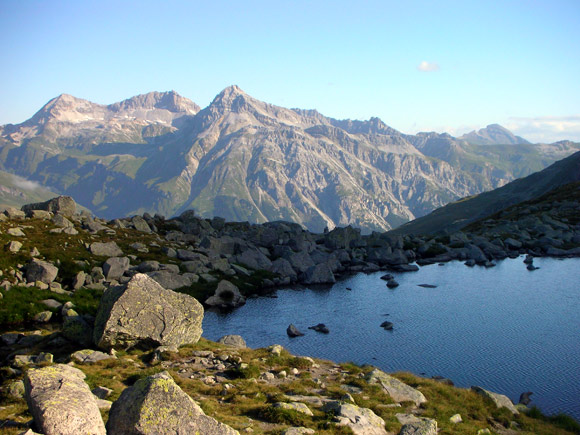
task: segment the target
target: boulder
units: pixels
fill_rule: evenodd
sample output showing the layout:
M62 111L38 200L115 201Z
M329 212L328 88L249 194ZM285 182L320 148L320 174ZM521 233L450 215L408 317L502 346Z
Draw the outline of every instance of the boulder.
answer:
M112 359L116 359L113 355L90 349L85 349L74 352L71 356L71 359L76 362L82 364L89 364L98 362L103 360Z
M421 403L425 403L427 400L423 394L414 388L409 386L395 378L385 373L378 369L374 369L366 376L366 380L371 384L379 384L390 397L397 402L414 402L418 407Z
M198 280L200 278L198 276L190 273L180 274L170 270L160 270L153 272L149 272L146 274L158 283L164 288L168 289L173 290L183 287L189 286Z
M50 212L54 214L60 214L66 216L73 216L76 212L76 204L73 198L69 196L58 196L60 197L53 198L45 202L29 204L22 206L21 210L26 213L27 213L33 210L44 210Z
M239 335L226 335L222 337L216 342L223 344L230 347L239 348L246 348L247 346L245 340Z
M62 335L71 342L79 344L84 347L89 347L93 344L94 326L94 317L86 315L76 316L64 316L64 319L62 331Z
M326 412L330 412L334 414L338 425L346 426L350 428L355 435L387 435L388 433L384 428L385 423L383 419L375 414L372 410L356 406L352 404L335 401L330 401L322 408Z
M290 337L297 337L305 335L297 329L293 324L290 324L287 329L287 335Z
M24 212L13 207L8 207L4 210L4 214L10 219L22 219L26 217L25 212Z
M269 271L277 274L281 276L282 278L289 277L291 281L296 281L297 275L292 266L290 262L284 258L279 258L272 262L272 266L270 267Z
M392 330L394 325L392 322L388 321L383 321L380 326L386 330Z
M143 217L139 216L134 216L131 220L131 222L134 228L139 231L147 233L151 233L152 232L150 227L146 220Z
M399 435L437 435L437 423L435 420L427 418L416 418L416 421L404 424L400 430Z
M233 308L245 304L245 298L234 284L226 280L221 280L218 285L214 295L209 298L205 301L205 304L211 306L215 306L227 308Z
M99 347L104 349L117 348L126 348L138 345L146 347L171 346L179 347L184 344L195 343L199 340L202 332L203 308L199 302L194 298L185 294L177 293L163 288L156 281L144 274L135 274L126 286L114 287L105 292L100 303L95 323L94 340Z
M309 416L313 416L313 414L306 404L298 402L287 403L283 402L278 402L273 405L273 408L276 408L298 412Z
M162 372L155 375L139 380L132 386L124 390L119 398L112 405L106 427L108 435L144 435L148 434L165 435L173 434L180 435L198 434L211 435L233 435L239 433L233 429L204 414L203 410L178 386L167 372Z
M252 269L259 270L270 270L272 263L270 259L259 250L260 249L248 249L236 256L236 262L241 264Z
M129 257L113 257L106 260L102 267L105 279L109 281L113 280L117 280L128 270L130 263Z
M307 328L310 329L315 330L315 331L327 334L330 332L328 327L324 324L322 323L320 323L318 324Z
M518 403L527 406L531 401L532 400L530 396L534 393L529 391L521 394Z
M40 281L46 284L49 284L54 281L58 273L58 268L50 263L36 259L32 259L26 268L26 276L27 282L33 283L37 281Z
M22 247L23 246L21 242L16 241L12 241L8 243L7 247L9 252L15 253L19 252Z
M335 277L331 269L327 263L321 263L314 266L309 267L304 274L303 282L306 284L331 284L336 282Z
M290 427L282 432L282 435L299 435L310 434L314 434L317 432L314 430L309 428L301 427Z
M158 261L152 260L148 260L143 262L138 265L137 270L142 273L153 272L157 271L160 269L160 265Z
M10 228L5 232L9 235L16 237L25 237L25 233L23 232L21 228L17 227L13 228Z
M115 242L109 242L105 243L99 242L95 242L90 244L89 250L93 255L111 257L119 257L123 255L123 252Z
M389 280L388 280L387 284L386 284L388 288L395 288L399 286L399 284L394 278Z
M85 375L79 370L67 365L58 364L38 369L31 369L27 371L25 378L26 399L31 413L38 427L45 435L68 434L79 434L106 435L105 427L95 398L84 381Z
M84 286L86 279L87 275L84 271L80 271L74 276L72 284L72 289L77 290L83 286Z
M314 262L309 254L305 251L301 251L301 252L289 254L286 259L289 261L294 270L298 273L303 273L307 271L310 267L314 266Z
M506 408L515 415L519 414L519 413L512 402L507 396L489 391L482 388L478 386L472 386L471 390L484 397L489 399L499 408L505 407Z

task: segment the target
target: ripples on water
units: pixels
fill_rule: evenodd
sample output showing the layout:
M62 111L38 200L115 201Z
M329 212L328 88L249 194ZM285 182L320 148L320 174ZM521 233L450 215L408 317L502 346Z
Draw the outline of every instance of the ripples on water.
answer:
M541 268L530 273L520 259L500 261L494 269L469 268L458 262L423 267L418 273L395 274L400 286L390 291L380 277L383 273L359 274L340 281L329 289L283 289L276 292L277 298L249 299L246 305L229 314L207 313L204 320L204 337L215 340L226 334L241 334L250 347L263 347L276 343L281 344L294 354L307 355L339 361L353 361L360 364L368 363L389 371L407 371L428 376L439 375L450 378L460 387L476 385L507 395L517 404L521 391L533 391L533 403L549 414L565 412L580 420L580 259L535 259L535 265ZM290 322L307 335L291 340L285 332ZM317 333L306 327L325 322L331 331L329 335ZM385 320L394 322L394 330L386 331L378 326ZM437 289L418 287L423 283L437 285Z

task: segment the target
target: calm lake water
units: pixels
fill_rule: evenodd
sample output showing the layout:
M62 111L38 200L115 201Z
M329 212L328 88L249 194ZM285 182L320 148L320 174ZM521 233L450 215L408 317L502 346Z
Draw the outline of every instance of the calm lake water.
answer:
M452 379L459 388L475 385L506 395L516 403L521 392L533 391L533 403L548 414L565 412L580 420L580 259L535 259L534 264L541 269L531 272L526 269L523 258L500 261L495 268L467 267L459 262L426 266L414 273L394 274L401 286L390 291L380 277L383 273L359 274L343 280L328 289L281 289L276 292L277 298L249 299L246 305L228 314L207 312L203 324L205 338L216 340L225 334L241 334L251 348L264 347L277 343L298 355L307 355L342 362L369 363L389 372L408 371L426 376L440 375ZM286 327L293 322L306 336L290 339L286 333ZM306 328L323 322L330 328L330 334L322 334ZM385 320L394 322L394 330L386 331L378 326ZM422 288L417 284L434 284L438 288Z

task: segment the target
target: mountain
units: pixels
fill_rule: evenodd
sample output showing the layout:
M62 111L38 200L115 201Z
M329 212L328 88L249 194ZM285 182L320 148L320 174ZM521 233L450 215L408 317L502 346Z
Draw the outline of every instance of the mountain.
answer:
M394 234L430 234L438 232L449 233L464 227L470 223L486 217L515 204L531 200L549 192L558 187L575 182L580 181L580 151L551 165L547 168L523 178L518 179L500 188L456 201L434 211L430 214L412 221L390 232Z
M148 212L171 216L192 208L202 217L222 216L229 220L259 222L287 220L299 223L313 231L351 224L366 231L391 229L459 198L490 190L545 167L557 159L580 149L580 144L536 145L473 145L446 134L428 133L404 135L375 117L365 121L331 119L314 110L288 109L257 100L234 85L223 90L204 110L175 92L151 93L106 106L65 95L53 99L28 120L20 124L0 126L0 169L25 177L62 194L69 195L99 216L110 218Z
M465 134L459 138L471 144L476 145L512 145L529 144L531 143L519 136L514 135L512 132L498 124L491 124L485 128Z

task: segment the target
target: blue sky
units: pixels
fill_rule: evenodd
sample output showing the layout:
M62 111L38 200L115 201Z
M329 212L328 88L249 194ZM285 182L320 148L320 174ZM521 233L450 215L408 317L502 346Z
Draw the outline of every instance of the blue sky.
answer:
M432 130L456 135L496 122L533 141L554 141L566 138L580 141L580 1L403 1L211 1L43 1L0 0L0 42L4 53L0 76L0 124L23 122L54 96L65 93L106 105L148 91L174 90L204 107L225 87L235 83L253 97L282 106L317 110L335 118L367 119L375 115L391 126L406 133Z

